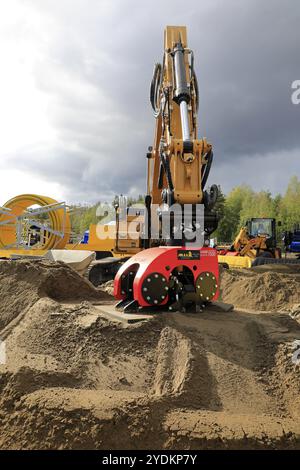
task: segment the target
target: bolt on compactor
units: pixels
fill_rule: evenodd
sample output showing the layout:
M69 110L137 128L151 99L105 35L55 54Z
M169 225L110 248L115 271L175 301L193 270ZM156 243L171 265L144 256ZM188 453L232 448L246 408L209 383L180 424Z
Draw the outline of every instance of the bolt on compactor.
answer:
M135 311L141 307L155 307L184 310L192 306L199 310L208 302L217 299L219 294L218 261L216 250L209 247L209 236L217 228L218 220L213 208L217 199L218 189L215 184L208 190L205 189L213 158L212 146L203 138L199 139L197 135L198 88L194 65L194 56L192 50L188 48L186 28L167 26L165 32L165 39L163 63L155 65L150 91L150 99L155 118L155 131L154 144L149 148L146 156L148 169L144 216L138 238L133 241L129 236L121 240L123 251L129 254L133 250L138 251L122 265L116 275L114 283L114 294L119 301L117 308L127 311ZM118 232L121 225L117 218L116 241L120 243ZM167 220L168 231L163 227Z

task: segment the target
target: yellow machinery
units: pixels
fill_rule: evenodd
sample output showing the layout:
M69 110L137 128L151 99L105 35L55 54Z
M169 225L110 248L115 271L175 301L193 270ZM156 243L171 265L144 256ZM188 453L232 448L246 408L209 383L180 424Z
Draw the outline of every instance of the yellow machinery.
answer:
M253 218L248 220L245 226L241 228L230 249L219 249L218 254L219 262L226 264L230 267L243 267L248 268L260 264L272 263L272 260L279 260L281 257L281 250L277 247L276 236L276 222L274 218ZM282 260L282 263L288 263L288 260Z
M115 238L115 227L101 226L104 232L110 230L111 237L99 239L98 234L99 226L95 224L90 226L89 244L79 243L70 243L71 234L71 226L70 213L68 208L64 202L59 202L50 197L32 194L23 194L13 198L0 207L0 259L9 259L21 257L42 257L46 255L49 250L60 250L64 249L68 250L93 251L97 253L99 258L103 256L114 256ZM118 257L123 257L122 253L118 253Z
M150 99L156 119L156 125L154 143L147 154L148 163L147 192L152 204L166 203L170 205L175 202L181 204L203 204L208 207L209 194L203 192L212 160L212 146L203 138L199 139L197 135L198 87L194 67L193 53L187 46L186 27L167 27L165 31L165 51L163 64L156 64L150 91ZM214 185L211 196L217 197L217 189Z

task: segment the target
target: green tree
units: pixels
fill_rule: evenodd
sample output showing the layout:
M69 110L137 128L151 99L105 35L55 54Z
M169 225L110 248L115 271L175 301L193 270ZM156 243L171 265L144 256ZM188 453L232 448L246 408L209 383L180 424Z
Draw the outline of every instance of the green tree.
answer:
M252 192L247 199L243 200L242 208L240 214L240 222L243 226L248 219L257 217L262 218L271 218L276 216L274 201L270 192L266 191L261 191L257 193Z
M70 209L71 224L72 228L72 232L79 236L83 235L84 231L88 229L91 224L96 224L103 218L97 215L97 209L100 203L99 201L98 203L88 206L71 206Z
M225 196L222 191L221 187L219 185L218 190L219 190L217 199L214 210L217 213L219 221L218 227L216 231L214 232L212 236L217 238L218 239L219 239L222 233L222 227L221 225L224 218L225 212L225 208L226 200Z
M250 201L254 193L252 189L248 186L238 186L231 191L225 199L223 214L223 217L221 218L217 232L217 237L220 242L231 242L236 234L240 226L241 222L241 212L246 203L246 201Z
M280 219L282 222L282 230L289 230L293 229L294 225L300 223L300 182L297 176L293 176L290 180L286 192L280 201L278 214Z
M219 217L219 223L218 228L213 235L218 238L218 243L227 242L232 242L241 226L250 218L261 217L273 217L282 222L282 226L278 227L277 234L279 240L283 230L289 230L293 229L294 225L300 223L300 181L297 176L293 176L290 180L286 191L283 196L279 195L273 197L269 191L254 192L249 186L238 186L232 189L226 197L220 187L218 197L215 209ZM100 203L88 206L71 206L71 217L72 229L78 236L83 234L88 229L90 225L99 222L102 218L97 216L97 208ZM144 203L144 196L140 194L137 198L130 197L126 200L129 207L136 203Z

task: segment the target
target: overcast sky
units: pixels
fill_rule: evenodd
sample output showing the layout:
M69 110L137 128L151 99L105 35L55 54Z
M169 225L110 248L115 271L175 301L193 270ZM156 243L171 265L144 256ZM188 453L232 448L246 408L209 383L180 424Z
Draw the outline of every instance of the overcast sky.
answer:
M210 182L220 184L226 193L235 185L248 183L257 190L268 189L274 193L284 191L290 177L295 174L300 176L300 105L293 105L291 99L291 83L300 78L300 0L180 0L152 0L148 2L139 0L3 0L0 4L0 205L13 196L25 192L44 194L70 203L109 200L117 193L132 195L145 192L146 178L145 151L152 143L154 132L154 120L149 103L149 87L154 63L162 59L163 47L163 30L166 25L187 25L189 46L194 50L200 92L199 133L213 143L215 157Z

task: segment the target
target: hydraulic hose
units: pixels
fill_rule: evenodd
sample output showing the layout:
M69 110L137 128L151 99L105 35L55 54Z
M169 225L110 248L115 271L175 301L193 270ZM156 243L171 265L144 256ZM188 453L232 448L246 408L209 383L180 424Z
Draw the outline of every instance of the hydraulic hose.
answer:
M199 109L199 89L197 77L195 72L193 69L192 76L192 80L191 82L195 92L196 111L197 113Z
M154 115L156 117L158 117L160 110L161 105L159 96L162 79L162 68L161 64L157 63L156 62L154 69L153 75L150 87L150 102L153 109Z
M168 188L172 191L174 190L174 186L173 184L171 172L170 167L169 160L166 154L162 151L160 151L160 157L162 164L166 177L168 185Z
M206 185L207 181L210 171L213 160L213 152L214 151L210 150L207 155L207 162L204 166L202 173L201 186L202 184L202 190L204 190Z

